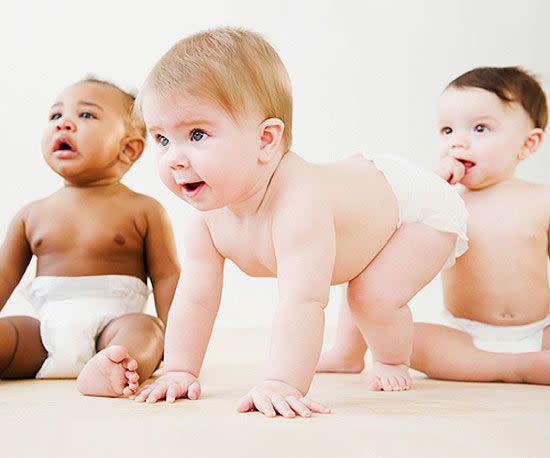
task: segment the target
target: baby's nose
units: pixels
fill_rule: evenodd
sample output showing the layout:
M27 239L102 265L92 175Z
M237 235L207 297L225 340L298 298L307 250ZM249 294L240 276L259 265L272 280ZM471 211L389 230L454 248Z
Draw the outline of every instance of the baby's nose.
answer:
M75 129L75 124L67 118L64 118L58 122L56 126L56 130L61 131L61 130L74 131Z
M451 150L460 149L464 149L468 148L469 144L466 138L454 138L451 143Z
M175 170L183 168L189 168L189 160L187 156L180 151L174 150L168 153L167 162L168 166L172 169Z

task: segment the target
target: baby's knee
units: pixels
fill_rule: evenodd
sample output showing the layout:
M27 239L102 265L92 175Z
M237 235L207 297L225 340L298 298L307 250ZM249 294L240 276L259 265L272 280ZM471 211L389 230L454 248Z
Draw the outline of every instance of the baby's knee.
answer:
M390 288L379 288L366 292L362 290L349 288L348 293L348 301L350 309L353 313L363 315L371 321L383 321L387 317L405 305L396 297L392 293Z
M134 314L129 314L124 316L124 321L126 325L130 327L137 332L141 334L156 336L163 338L164 334L164 325L159 318L154 316L141 313L136 313Z
M17 330L9 320L4 318L5 319L0 319L0 380L4 373L11 363L15 355L17 343Z

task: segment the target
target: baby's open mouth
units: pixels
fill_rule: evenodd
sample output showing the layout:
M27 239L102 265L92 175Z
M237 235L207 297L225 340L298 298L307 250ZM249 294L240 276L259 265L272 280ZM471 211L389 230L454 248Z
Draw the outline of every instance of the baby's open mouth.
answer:
M66 138L60 137L62 138L57 139L54 145L53 151L74 151L74 148L72 144Z
M475 166L475 163L471 161L462 159L458 159L458 161L462 163L467 171Z
M72 150L71 146L64 142L62 142L59 147L58 150Z
M183 185L184 189L189 192L192 192L199 188L203 183L204 185L204 181L199 181L197 182L187 183Z

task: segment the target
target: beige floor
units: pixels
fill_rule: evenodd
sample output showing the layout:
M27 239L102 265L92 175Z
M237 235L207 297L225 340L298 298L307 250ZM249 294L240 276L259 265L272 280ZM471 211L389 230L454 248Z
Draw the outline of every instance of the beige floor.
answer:
M172 405L145 405L122 399L85 398L76 393L74 381L34 381L0 382L0 456L7 458L23 456L36 457L110 457L131 458L144 456L209 457L269 457L273 456L372 457L434 456L449 457L550 457L550 388L537 386L494 384L475 384L431 381L416 374L414 391L400 393L372 393L365 390L364 375L317 375L310 397L332 405L334 414L307 419L268 419L256 413L240 414L235 412L236 401L262 374L267 343L267 333L258 331L216 330L206 364L203 379L204 398L199 401L180 401Z

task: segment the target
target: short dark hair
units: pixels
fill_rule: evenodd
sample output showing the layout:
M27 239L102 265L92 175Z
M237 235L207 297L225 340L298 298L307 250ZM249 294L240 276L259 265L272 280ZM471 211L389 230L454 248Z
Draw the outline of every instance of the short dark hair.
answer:
M88 75L77 83L94 83L110 87L118 91L124 98L128 116L126 122L128 130L131 135L138 135L145 139L146 137L146 128L143 121L133 116L134 107L136 96L134 93L125 91L115 84L98 78L93 75Z
M548 109L546 96L541 86L536 77L521 67L516 66L512 67L479 67L469 71L461 75L452 81L447 87L462 88L472 87L486 90L493 93L499 97L503 102L508 103L516 102L520 103L533 122L536 128L546 129L548 121Z

